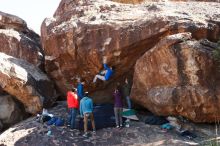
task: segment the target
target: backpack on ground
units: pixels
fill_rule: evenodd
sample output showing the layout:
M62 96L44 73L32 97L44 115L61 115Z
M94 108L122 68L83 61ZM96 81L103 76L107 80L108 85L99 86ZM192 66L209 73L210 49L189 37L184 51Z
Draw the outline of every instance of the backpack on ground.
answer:
M57 119L56 117L52 117L47 123L47 125L51 125L55 124L55 123Z
M46 115L41 115L40 119L40 123L43 123L48 121L52 118L50 116Z
M63 120L65 119L59 118L55 121L55 126L64 126L65 121Z

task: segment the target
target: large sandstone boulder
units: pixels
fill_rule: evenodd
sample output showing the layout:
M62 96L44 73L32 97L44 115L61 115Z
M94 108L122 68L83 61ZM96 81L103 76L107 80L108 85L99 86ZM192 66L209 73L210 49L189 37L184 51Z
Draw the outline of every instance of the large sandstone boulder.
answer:
M46 106L52 104L55 99L54 93L55 95L55 93L52 82L51 82L45 74L36 67L33 65L29 63L24 60L15 58L11 56L9 56L3 53L0 53L0 87L5 91L11 95L15 96L24 106L26 111L32 114L34 114L38 112L42 109L43 106Z
M147 1L150 2L148 1L157 2L161 2L159 1L163 2L174 1L181 2L192 1L196 1L211 2L220 2L219 0L111 0L113 1L123 3L132 4L136 4Z
M140 3L144 1L145 0L112 0L112 1L121 3L134 4Z
M219 74L217 70L217 66L212 56L212 52L216 44L206 41L201 41L191 40L191 33L182 33L169 36L160 41L157 45L143 55L136 63L135 68L132 91L131 96L134 101L158 115L181 115L190 119L196 122L214 122L220 119L220 81Z
M9 55L14 57L23 59L35 65L40 67L43 66L43 53L40 42L40 37L36 33L31 30L29 30L25 21L20 18L16 16L4 13L0 11L0 52L3 52Z
M170 34L188 31L192 32L192 37L198 39L203 38L207 38L211 40L215 40L219 37L220 31L220 18L219 3L186 2L178 3L173 2L165 3L160 2L156 3L147 2L135 5L118 3L106 0L95 0L82 1L62 0L53 18L46 18L41 27L42 42L46 57L46 69L49 76L55 81L57 86L63 94L67 91L66 82L76 84L75 79L80 77L86 80L86 85L90 85L93 78L99 71L102 67L102 62L103 58L107 58L109 65L116 67L116 72L112 80L108 81L105 86L108 90L101 96L110 95L112 91L108 85L113 81L120 79L133 71L132 69L137 59L156 44L162 38ZM99 86L95 88L96 92L104 86ZM89 89L92 90L91 86Z
M22 109L22 107L18 102L13 99L15 97L13 97L9 95L3 95L5 96L0 96L0 130L7 127L20 121L24 119L25 115L25 113Z

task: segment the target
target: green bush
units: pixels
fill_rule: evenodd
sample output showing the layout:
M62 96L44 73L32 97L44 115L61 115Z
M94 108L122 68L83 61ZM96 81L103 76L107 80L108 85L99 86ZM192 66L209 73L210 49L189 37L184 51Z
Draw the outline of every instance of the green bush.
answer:
M220 145L217 139L213 139L215 140L212 140L206 145L203 146L220 146Z
M217 45L216 49L213 50L213 54L214 58L217 62L218 64L218 68L220 72L220 39L217 43Z
M213 53L214 59L220 63L220 39L217 44L217 47L214 51L213 49Z

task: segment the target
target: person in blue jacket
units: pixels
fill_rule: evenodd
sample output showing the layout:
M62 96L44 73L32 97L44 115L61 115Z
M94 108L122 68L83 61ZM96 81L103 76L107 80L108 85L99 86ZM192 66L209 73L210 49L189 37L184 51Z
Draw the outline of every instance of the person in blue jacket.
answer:
M100 73L102 74L98 74L94 77L93 82L94 84L98 78L99 79L103 81L108 81L110 79L114 72L112 67L108 67L108 65L107 64L103 64L105 70Z
M80 114L82 118L83 116L84 120L84 132L85 132L83 136L86 137L88 136L88 118L92 119L91 120L93 131L94 134L96 131L94 118L93 111L93 103L92 99L88 97L88 92L85 92L85 96L81 99L80 104Z
M103 81L106 81L110 79L114 72L113 67L108 67L108 66L105 62L103 65L105 70L100 73L102 74L98 74L94 77L93 82L94 84L98 78L99 79Z
M84 96L84 86L85 82L80 80L81 79L78 79L77 90L77 94L79 98L79 102Z
M109 67L107 64L107 58L105 55L103 58L103 65L105 70L102 71L94 77L93 82L94 84L98 78L99 79L103 81L106 81L110 79L114 72L114 68L113 67Z

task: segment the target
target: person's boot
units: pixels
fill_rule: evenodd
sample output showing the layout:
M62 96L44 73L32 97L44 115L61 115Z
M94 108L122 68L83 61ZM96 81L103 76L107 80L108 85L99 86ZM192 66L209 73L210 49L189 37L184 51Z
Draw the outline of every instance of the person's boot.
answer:
M83 137L88 137L88 132L85 132L83 135Z
M96 129L94 128L92 133L95 134L96 134Z

